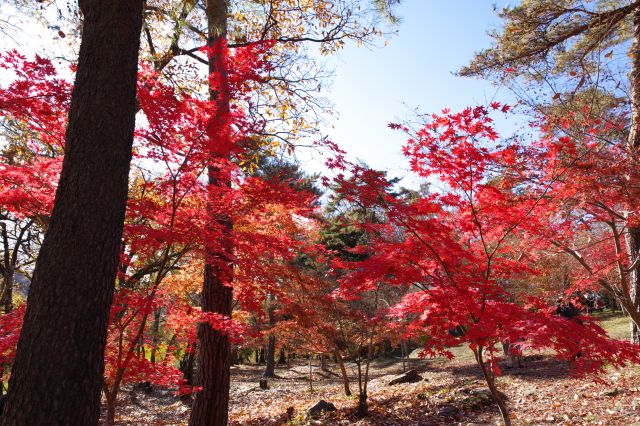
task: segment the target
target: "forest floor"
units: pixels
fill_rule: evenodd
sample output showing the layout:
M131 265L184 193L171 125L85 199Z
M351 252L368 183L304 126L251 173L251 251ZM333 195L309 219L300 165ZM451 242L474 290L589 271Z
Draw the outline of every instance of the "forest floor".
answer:
M388 382L396 375L402 373L402 361L392 358L376 360L372 363L369 388L369 417L360 420L355 413L357 397L346 397L338 367L330 363L327 373L314 368L313 392L309 386L308 366L304 360L277 368L277 378L269 380L269 390L261 390L258 385L264 366L242 366L232 367L230 415L231 425L373 425L490 425L501 424L498 411L488 395L471 353L467 348L460 347L455 349L455 360L435 359L411 359L407 368L416 369L424 379L418 382L389 386ZM507 396L513 425L640 425L640 367L631 367L623 371L609 370L602 378L604 383L597 383L591 378L575 378L570 376L567 364L545 355L531 354L526 356L523 368L504 369L498 381L499 388ZM116 424L123 425L182 425L188 422L189 408L167 390L156 389L150 393L122 391ZM603 325L612 337L625 338L628 334L628 322L624 317L603 318ZM317 419L306 419L306 410L322 399L332 402L338 409ZM351 391L357 395L356 365L346 364L351 378ZM287 411L293 409L292 420L288 420Z

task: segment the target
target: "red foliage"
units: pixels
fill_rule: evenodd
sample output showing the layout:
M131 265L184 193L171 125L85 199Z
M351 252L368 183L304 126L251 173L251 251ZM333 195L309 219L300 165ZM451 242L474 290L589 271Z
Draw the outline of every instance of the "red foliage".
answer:
M125 381L150 381L159 385L179 384L182 376L175 368L176 355L194 342L196 324L206 322L240 340L248 331L234 320L215 314L203 315L184 292L166 291L163 281L177 269L201 257L205 243L216 251L222 230L209 223L209 215L218 213L233 214L234 224L235 263L239 271L234 282L237 298L246 309L260 310L265 293L278 287L277 269L270 265L274 260L283 264L294 255L292 249L305 243L289 233L309 213L312 196L297 191L288 185L247 176L233 160L243 155L247 135L259 132L264 123L245 116L243 105L251 101L252 82L260 81L271 68L266 56L273 43L264 42L237 49L228 58L230 72L224 88L234 101L229 114L218 115L216 103L179 90L167 83L148 66L141 65L138 89L138 100L144 119L135 131L134 160L117 291L113 302L105 362L105 382L109 386ZM52 62L39 57L31 62L12 51L2 57L2 66L13 71L16 78L0 91L0 109L2 115L25 125L33 139L26 144L29 161L23 164L0 166L1 203L3 207L21 216L45 215L50 211L63 153L66 112L69 105L70 85L58 77ZM212 151L218 159L214 165L233 178L233 185L205 186L203 174L211 163ZM167 317L162 329L175 334L161 349L150 334L149 323L157 310ZM8 354L19 325L4 340ZM154 364L150 361L148 350L163 350ZM226 132L228 144L221 144L219 132ZM19 318L19 310L3 321ZM206 198L217 201L207 207ZM226 46L219 46L226 57Z
M485 350L495 370L495 345L502 341L521 342L515 345L534 349L553 348L559 357L572 361L578 372L598 371L606 362L617 366L640 361L636 346L624 342L608 339L604 331L588 317L572 320L556 315L554 307L539 299L530 298L526 303L516 303L510 289L521 276L536 273L536 250L548 246L550 219L558 214L548 196L548 190L528 190L522 172L532 173L526 177L534 181L536 175L525 167L530 151L511 145L500 145L487 108L475 107L456 113L435 114L414 134L402 126L392 126L409 133L410 138L403 149L414 173L443 188L406 199L391 196L381 173L350 164L354 179L338 178L342 194L365 205L385 204L388 223L365 225L378 236L364 249L370 255L365 261L336 263L346 274L341 281L340 294L349 298L371 289L379 282L418 288L390 311L392 315L410 319L409 332L430 336L424 352L429 355L447 354L446 348L466 341L474 351ZM508 107L492 103L492 110L508 111ZM455 338L451 331L459 327L465 331Z

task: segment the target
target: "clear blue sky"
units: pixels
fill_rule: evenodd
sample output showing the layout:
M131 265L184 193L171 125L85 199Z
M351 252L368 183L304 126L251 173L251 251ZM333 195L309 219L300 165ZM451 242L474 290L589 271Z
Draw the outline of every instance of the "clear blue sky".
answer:
M325 94L334 105L335 117L323 132L348 152L351 159L361 159L372 167L387 170L394 176L405 176L407 167L400 150L405 138L400 132L388 130L387 123L414 118L412 107L424 113L434 112L448 106L453 110L484 102L496 96L496 88L482 80L456 77L453 73L472 58L473 53L489 46L490 42L487 32L500 26L500 22L493 8L494 3L500 8L514 1L499 0L403 0L397 12L402 21L398 27L398 35L391 37L387 46L371 49L349 45L337 55L326 59L330 68L334 69L334 82ZM50 33L39 25L28 25L19 38L35 50L45 44L54 57L65 49L68 39L52 39ZM322 160L318 155L300 150L298 157L309 171L323 171ZM0 49L16 47L14 41L6 37L0 37ZM497 99L511 101L509 94L504 91L497 93ZM8 6L0 3L0 12L7 12ZM407 179L405 185L415 183Z
M371 167L388 170L392 176L405 175L406 165L399 151L405 138L402 134L387 128L389 122L406 120L414 116L411 109L418 107L421 112L434 112L450 106L452 110L484 102L496 96L496 88L481 80L457 77L451 73L468 62L476 51L489 46L488 31L500 25L491 0L405 0L397 12L402 19L398 28L399 32L386 47L371 49L349 46L328 63L335 69L335 78L328 96L335 106L338 119L333 120L334 128L326 130L330 138L346 150L351 158L363 159ZM497 93L498 99L510 99L505 91ZM317 165L308 162L309 169L317 169ZM508 1L497 1L499 7L506 5ZM309 157L301 155L301 161Z

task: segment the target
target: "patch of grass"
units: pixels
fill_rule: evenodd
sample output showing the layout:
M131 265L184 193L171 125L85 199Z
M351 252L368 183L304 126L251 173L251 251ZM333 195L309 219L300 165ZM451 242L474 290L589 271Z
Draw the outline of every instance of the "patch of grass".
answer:
M621 340L626 340L630 338L630 321L628 317L623 316L619 315L620 316L610 316L603 318L600 324L605 330L610 337Z
M467 344L463 344L456 347L448 348L453 354L457 360L475 362L475 358L473 352L469 348Z
M467 344L462 344L455 347L451 347L447 348L453 355L455 360L467 362L475 362L475 359L473 353L469 348ZM428 362L432 362L445 363L450 361L445 357L440 357L430 358L428 357L424 359ZM415 350L411 353L410 357L417 358L421 348Z

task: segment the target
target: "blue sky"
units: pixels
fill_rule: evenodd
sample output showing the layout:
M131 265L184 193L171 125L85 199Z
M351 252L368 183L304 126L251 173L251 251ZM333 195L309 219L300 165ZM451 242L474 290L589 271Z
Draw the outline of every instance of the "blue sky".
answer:
M408 175L406 162L399 152L406 136L388 128L386 124L413 118L415 108L424 113L439 111L446 106L454 110L489 101L495 97L499 100L508 101L512 99L506 91L498 91L487 81L458 77L452 74L472 58L473 53L489 46L490 42L487 32L500 26L493 4L502 7L511 2L504 0L403 0L397 12L401 19L397 35L390 38L387 46L376 48L357 47L351 44L334 56L324 59L334 72L333 82L325 94L333 104L335 115L323 132L348 152L350 158L362 160L372 167L389 171L392 176ZM51 33L40 25L28 25L19 36L24 45L37 51L40 46L46 45L50 55L55 56L68 49L68 39L51 38ZM322 160L316 153L300 150L297 156L309 171L323 171ZM15 48L15 40L0 36L0 49ZM1 14L11 16L7 5L0 4ZM402 183L411 186L416 182L408 178Z
M394 177L406 174L406 163L399 152L405 136L387 128L387 123L413 118L412 108L418 108L420 112L433 112L449 106L454 110L495 98L508 101L510 95L504 91L496 93L496 88L482 80L457 77L451 73L470 60L475 52L490 45L488 31L499 27L500 23L490 0L405 0L397 12L402 19L397 36L391 38L388 46L371 49L349 46L328 61L335 73L333 84L327 95L332 102L339 117L332 121L333 127L325 130L331 139L347 151L350 157L363 160L371 167L388 170ZM309 169L316 169L317 165L308 162ZM507 1L496 2L499 7L506 5ZM303 161L309 156L301 155Z

